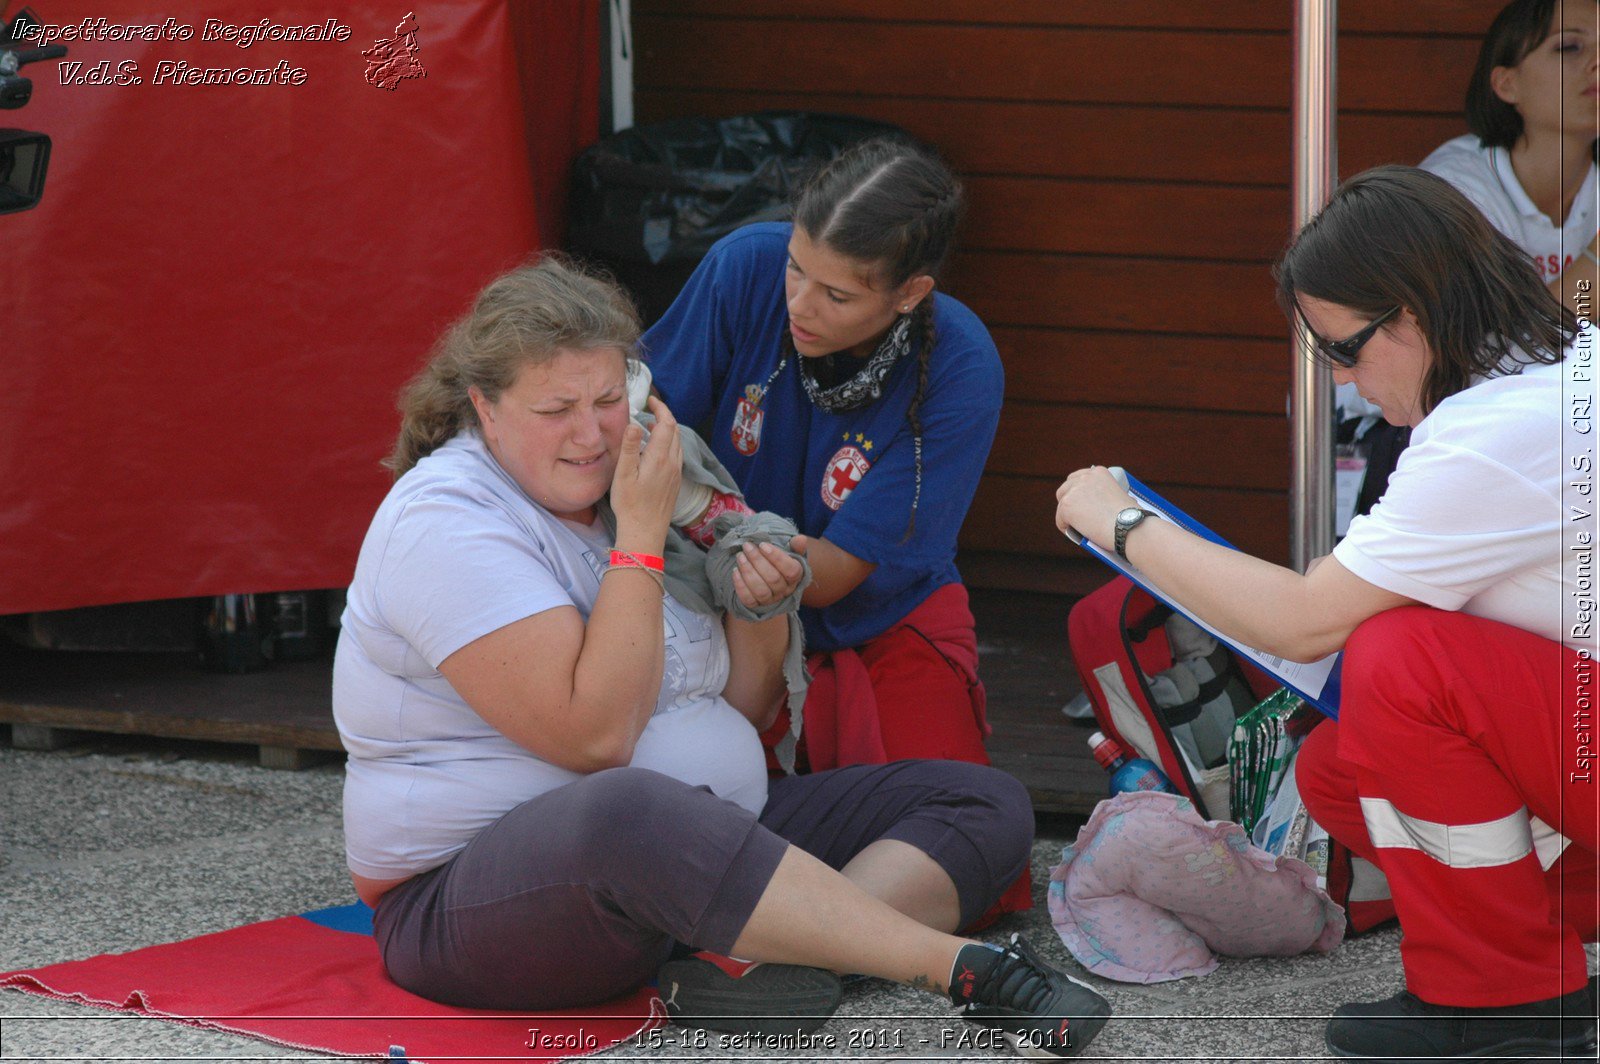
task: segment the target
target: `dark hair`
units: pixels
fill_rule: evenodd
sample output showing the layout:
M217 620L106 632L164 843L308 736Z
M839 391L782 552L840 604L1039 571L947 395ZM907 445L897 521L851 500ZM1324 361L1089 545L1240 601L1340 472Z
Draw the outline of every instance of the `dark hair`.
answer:
M442 335L424 369L404 387L398 401L403 423L392 453L383 463L399 477L465 427L478 425L469 390L475 386L491 402L496 402L525 366L549 361L560 350L615 349L624 360L634 352L640 332L639 318L629 298L616 284L558 253L545 252L537 264L517 268L491 281L477 297L471 309Z
M1317 216L1301 229L1275 268L1278 302L1293 322L1299 318L1298 297L1305 294L1375 318L1399 305L1413 313L1432 357L1422 387L1422 413L1470 385L1474 376L1491 373L1519 347L1519 362L1559 363L1578 326L1574 313L1547 290L1527 255L1483 218L1478 209L1448 182L1428 172L1404 166L1381 166L1354 176L1339 186Z
M920 275L938 278L952 248L965 206L963 185L933 150L903 137L887 136L863 141L842 153L814 176L801 191L794 207L794 222L813 241L868 268L877 284L891 290ZM935 342L934 301L931 292L912 312L910 342L918 357L918 380L906 416L912 428L915 448L916 485L906 539L913 535L921 485L921 403L925 395L931 352ZM785 353L790 353L792 339L784 332Z
M951 248L964 205L963 186L932 150L900 137L887 136L864 141L848 149L821 170L804 186L795 205L794 220L811 238L838 253L872 268L887 288L895 288L918 274L938 275Z
M1485 147L1512 148L1524 132L1523 118L1515 107L1497 96L1492 84L1492 72L1496 67L1516 67L1548 36L1554 23L1558 0L1514 0L1501 10L1486 33L1466 92L1465 111L1468 126Z

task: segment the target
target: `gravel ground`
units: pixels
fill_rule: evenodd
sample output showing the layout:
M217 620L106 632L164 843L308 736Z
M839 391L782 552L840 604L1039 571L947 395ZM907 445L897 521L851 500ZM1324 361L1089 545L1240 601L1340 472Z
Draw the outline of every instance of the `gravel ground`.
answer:
M106 737L51 753L0 750L0 972L139 947L354 900L343 867L340 825L341 766L334 762L291 774L258 768L247 748ZM1046 958L1099 987L1113 1003L1116 1014L1082 1059L1156 1060L1303 1060L1324 1058L1322 1031L1327 1015L1342 1001L1385 997L1401 986L1397 931L1391 929L1347 942L1330 955L1227 961L1211 976L1145 987L1088 977L1071 959L1049 922L1041 891L1076 825L1055 821L1042 825L1033 858L1036 907L993 926L985 937L999 941L1020 930ZM609 1058L685 1060L772 1059L983 1059L1008 1056L935 997L875 979L849 986L837 1016L802 1044L764 1045L670 1027L603 1052ZM0 1060L277 1060L306 1058L245 1037L195 1030L159 1020L125 1017L8 991L0 994Z

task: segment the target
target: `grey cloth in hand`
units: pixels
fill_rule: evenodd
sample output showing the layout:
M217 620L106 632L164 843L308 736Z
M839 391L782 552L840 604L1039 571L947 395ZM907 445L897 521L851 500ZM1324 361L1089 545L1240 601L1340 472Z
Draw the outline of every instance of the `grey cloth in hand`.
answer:
M804 633L798 614L802 594L813 578L809 560L788 550L791 538L799 533L794 523L772 512L751 515L723 514L714 521L715 541L709 553L670 527L664 551L666 590L682 604L709 617L728 612L745 621L758 622L786 614L789 619L789 639L782 672L788 692L790 729L773 752L784 771L793 775L796 746L803 727L803 706L809 679L804 660ZM788 597L754 611L739 602L732 580L738 555L745 543L771 543L800 561L803 569L799 584ZM723 465L693 429L679 425L679 439L684 458L683 479L744 498ZM598 504L599 515L614 539L617 522L607 499ZM634 414L634 419L649 431L655 420L650 414Z
M774 513L764 512L751 515L723 514L714 520L715 542L705 558L705 570L716 603L740 619L758 621L782 614L788 614L789 640L783 663L783 674L788 693L789 729L773 751L780 765L787 774L794 774L797 743L803 727L803 707L810 678L804 662L804 631L798 615L803 590L812 582L812 572L808 559L789 550L790 539L798 532L793 522ZM799 582L790 595L759 610L751 610L738 600L732 581L737 557L746 543L771 543L800 561L803 571Z
M790 540L799 533L793 522L775 513L762 512L749 515L728 513L718 516L713 523L715 540L705 559L705 571L716 606L743 620L756 622L780 615L798 613L803 592L813 580L808 558L790 551ZM738 598L732 584L737 558L746 544L758 545L771 543L800 562L803 570L799 583L787 597L758 609L747 608Z

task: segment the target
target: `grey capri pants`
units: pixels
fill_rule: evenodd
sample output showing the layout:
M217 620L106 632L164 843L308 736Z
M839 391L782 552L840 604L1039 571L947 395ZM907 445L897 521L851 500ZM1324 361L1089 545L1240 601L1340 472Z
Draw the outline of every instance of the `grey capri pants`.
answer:
M676 942L724 954L729 953L790 843L839 869L874 840L895 838L921 849L944 869L958 889L962 927L986 911L1027 866L1033 834L1032 804L1023 785L999 770L963 762L910 760L881 765L863 765L774 780L760 819L733 803L654 771L628 767L599 772L529 800L484 830L445 864L390 890L379 901L373 925L386 969L395 983L430 1000L459 1006L506 1010L549 1010L598 1004L650 982Z

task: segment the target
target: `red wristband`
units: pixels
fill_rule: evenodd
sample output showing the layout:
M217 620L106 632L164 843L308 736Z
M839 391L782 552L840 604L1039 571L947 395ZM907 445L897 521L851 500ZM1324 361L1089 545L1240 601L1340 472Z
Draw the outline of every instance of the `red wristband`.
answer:
M609 566L615 568L641 568L664 574L664 559L659 556L629 552L613 549L610 555Z

